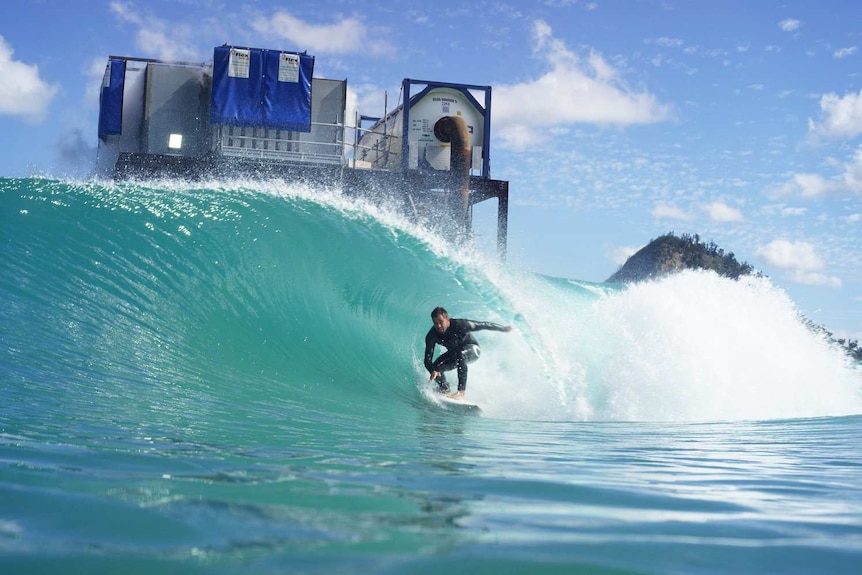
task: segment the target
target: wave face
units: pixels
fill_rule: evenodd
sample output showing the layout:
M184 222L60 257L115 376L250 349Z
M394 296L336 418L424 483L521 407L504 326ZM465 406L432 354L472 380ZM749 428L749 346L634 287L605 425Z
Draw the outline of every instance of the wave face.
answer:
M334 193L276 184L214 184L198 187L174 183L104 185L35 180L2 180L3 222L2 230L3 366L6 376L58 418L79 417L76 408L96 417L175 421L176 415L206 428L215 413L236 417L249 406L273 402L326 417L363 412L386 426L408 405L415 409L423 400L422 342L432 308L442 304L455 316L513 324L512 334L479 333L484 358L470 367L470 393L490 418L556 420L731 420L842 415L862 412L859 373L838 351L803 327L792 301L765 279L730 281L708 273L691 272L626 288L546 277L513 270L475 254L463 254L379 207L348 202Z

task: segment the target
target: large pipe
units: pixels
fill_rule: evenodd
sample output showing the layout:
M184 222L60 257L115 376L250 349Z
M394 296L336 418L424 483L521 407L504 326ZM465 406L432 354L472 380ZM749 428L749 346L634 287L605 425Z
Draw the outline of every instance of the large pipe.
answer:
M471 150L469 129L464 119L458 116L444 116L437 121L434 126L434 135L439 141L450 143L450 189L454 194L452 206L457 218L461 220L465 239L470 235L471 225L469 212L470 204L470 184Z

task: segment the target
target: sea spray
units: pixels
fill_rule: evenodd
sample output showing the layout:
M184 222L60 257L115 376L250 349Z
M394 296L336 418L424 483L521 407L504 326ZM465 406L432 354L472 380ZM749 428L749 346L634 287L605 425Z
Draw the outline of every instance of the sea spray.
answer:
M490 405L486 412L502 417L647 421L702 421L781 418L853 414L862 412L862 374L841 351L807 328L790 298L766 278L727 279L706 271L689 271L657 280L622 287L524 275L490 274L521 321L521 338L530 345L495 340L494 346L506 346L504 369L493 374L494 390L480 392Z

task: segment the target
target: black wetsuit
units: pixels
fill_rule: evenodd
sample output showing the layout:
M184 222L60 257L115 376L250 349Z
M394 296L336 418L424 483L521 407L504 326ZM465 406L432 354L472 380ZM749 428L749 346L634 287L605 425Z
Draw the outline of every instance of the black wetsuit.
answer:
M433 326L425 337L425 346L424 365L429 372L437 371L441 374L436 380L440 391L448 391L449 387L444 375L445 371L457 369L458 377L458 390L463 392L466 388L467 376L467 364L478 359L480 351L477 340L470 333L474 331L484 330L505 331L506 327L490 322L483 322L464 319L450 319L450 323L446 333L440 334ZM436 360L432 361L436 344L446 347L447 351L439 356Z

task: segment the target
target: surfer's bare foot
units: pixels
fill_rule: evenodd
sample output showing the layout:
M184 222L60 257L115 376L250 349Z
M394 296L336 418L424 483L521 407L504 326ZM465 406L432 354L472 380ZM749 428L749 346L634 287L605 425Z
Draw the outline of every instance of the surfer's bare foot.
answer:
M459 391L455 393L448 396L449 398L454 399L463 399L465 395L464 391Z

